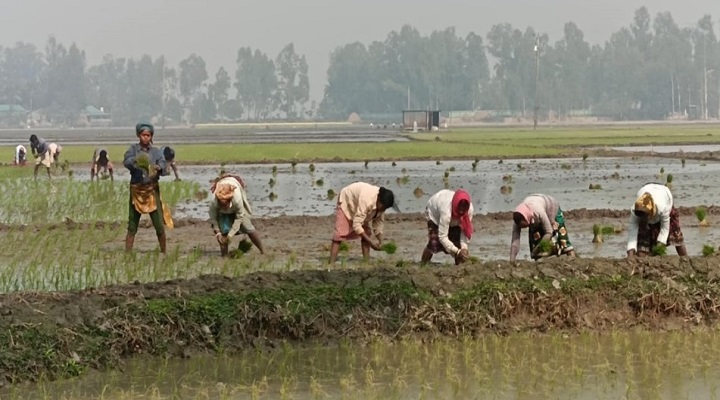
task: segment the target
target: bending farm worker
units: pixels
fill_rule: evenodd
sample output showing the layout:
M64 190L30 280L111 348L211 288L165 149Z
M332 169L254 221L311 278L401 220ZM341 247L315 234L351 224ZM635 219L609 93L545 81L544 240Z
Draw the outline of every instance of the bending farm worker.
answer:
M531 258L534 260L554 254L558 255L565 254L571 257L575 257L576 253L570 241L562 211L558 202L555 198L544 194L532 194L524 199L515 209L513 213L513 227L510 254L510 261L515 261L519 250L521 228L528 228L528 235ZM552 245L549 251L543 248L543 241L553 241Z
M50 143L48 146L49 151L51 156L53 157L53 161L54 163L58 163L59 161L59 157L63 147L55 143Z
M422 254L422 263L428 263L434 254L442 251L453 256L455 260L455 266L469 260L468 244L473 234L472 220L474 209L470 195L464 190L455 191L444 189L431 196L427 203L426 210L426 215L428 235L428 242Z
M672 193L664 184L650 183L642 187L637 193L636 200L631 209L628 231L627 257L646 256L650 254L654 246L658 244L668 245L674 245L678 255L683 256L688 255L684 242L684 237L680 227L679 214L674 205Z
M14 159L13 164L16 165L20 166L24 166L26 163L27 152L25 147L23 145L19 145L15 147Z
M130 172L131 177L130 182L129 215L125 247L126 251L132 250L140 219L142 214L148 214L156 231L161 253L166 254L166 237L164 225L172 228L173 224L169 209L164 206L160 193L159 179L166 166L162 153L158 148L151 146L154 133L154 129L152 125L139 122L136 126L136 132L139 142L130 146L124 156L124 165Z
M34 179L37 179L38 171L41 165L45 166L48 174L48 178L51 179L51 173L50 168L52 164L54 158L50 152L48 143L44 139L38 138L34 133L30 137L31 150L33 155L36 159L36 164L34 170Z
M379 187L365 182L355 182L343 188L339 193L335 213L335 226L331 246L329 263L332 264L336 261L342 241L360 238L363 258L368 261L371 249L380 251L383 241L384 214L387 209L391 207L397 211L393 192L383 187ZM377 241L372 239L373 233Z
M173 171L175 176L175 181L180 181L180 180L175 161L175 150L168 146L165 146L161 148L167 164ZM169 169L163 174L165 175L169 175Z
M103 174L108 174L112 182L114 179L113 172L113 164L110 162L107 150L103 148L96 148L93 154L92 163L90 174L91 182L95 177L99 182L101 170Z
M259 235L251 221L252 212L245 188L245 182L237 175L223 175L211 188L212 196L209 208L209 212L214 235L220 246L222 257L227 256L229 252L228 248L230 239L238 234L246 234L263 255L264 249Z

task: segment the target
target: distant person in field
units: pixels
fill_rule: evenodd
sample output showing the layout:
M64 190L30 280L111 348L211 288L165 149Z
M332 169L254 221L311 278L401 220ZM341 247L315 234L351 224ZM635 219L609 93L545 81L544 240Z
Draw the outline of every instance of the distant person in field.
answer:
M95 177L99 182L101 173L104 175L109 174L111 181L114 181L113 170L113 164L110 162L107 150L103 148L96 148L93 155L91 170L91 182Z
M173 170L175 177L176 182L180 180L175 161L175 150L168 146L161 147L161 148L167 164ZM169 175L169 170L165 172L165 175Z
M212 196L209 207L209 214L212 225L213 232L221 250L222 257L229 256L229 243L231 238L239 234L246 234L261 253L264 253L263 245L258 233L251 220L252 210L245 189L245 184L241 177L234 175L222 175L211 187Z
M37 179L38 171L41 165L45 166L48 174L48 178L51 179L51 173L50 168L53 162L53 157L50 152L48 143L44 139L38 138L34 133L30 137L30 145L33 156L36 158L36 164L34 170L34 179Z
M513 213L513 227L510 254L510 261L515 261L520 247L521 229L528 228L528 235L530 252L533 260L552 255L560 256L564 254L575 258L576 253L569 238L563 214L558 201L553 197L543 194L532 194L524 199L515 209ZM542 249L542 240L553 242L550 250Z
M428 242L422 254L422 263L428 263L435 253L442 252L454 256L456 266L469 260L468 244L473 234L473 227L472 220L474 209L469 193L461 189L456 191L444 189L431 196L427 203L426 210L426 217L428 233Z
M137 123L135 132L140 142L130 146L124 156L124 165L130 172L129 216L125 247L128 252L132 250L140 219L142 214L149 214L150 218L155 229L161 253L166 254L166 241L165 224L172 229L173 223L168 207L164 207L160 193L159 180L166 168L165 160L159 148L153 146L154 127L150 124L144 123Z
M379 251L383 243L384 213L389 208L398 209L395 203L394 193L388 189L363 182L355 182L343 188L339 193L335 213L335 222L329 261L331 265L336 262L341 242L360 238L363 258L368 261L371 249ZM374 234L376 241L372 238Z
M683 256L688 255L684 242L684 237L680 227L679 214L674 205L672 193L665 185L657 183L648 183L637 192L636 200L631 209L628 231L627 257L646 256L651 254L652 248L658 244L662 244L667 246L674 245L678 255Z
M48 147L50 154L53 158L53 163L59 163L59 160L60 154L62 150L62 146L59 145L55 143L49 143Z
M14 158L13 164L19 166L24 166L26 165L27 157L27 152L26 148L22 145L18 145L15 149Z

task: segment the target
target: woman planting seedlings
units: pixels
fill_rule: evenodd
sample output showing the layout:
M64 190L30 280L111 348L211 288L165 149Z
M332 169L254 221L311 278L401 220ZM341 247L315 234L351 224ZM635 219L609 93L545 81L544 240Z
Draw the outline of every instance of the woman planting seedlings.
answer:
M570 242L563 214L558 201L553 197L543 194L534 194L525 198L515 209L513 213L513 228L510 255L510 261L515 261L519 250L519 246L521 229L528 228L528 234L531 256L534 260L554 254L558 255L565 254L571 257L576 257L575 250ZM549 252L545 244L549 241L555 242Z
M664 185L657 183L648 183L637 192L636 200L631 209L628 231L627 256L631 258L637 256L648 256L656 245L661 245L665 246L674 245L678 255L683 256L688 255L684 242L684 237L680 227L679 214L675 208L671 191Z
M260 252L264 253L263 245L256 229L251 222L252 210L245 189L245 182L237 175L223 175L212 186L210 190L213 194L209 206L209 211L213 232L221 250L221 256L226 257L229 253L229 243L231 238L240 233L247 235ZM247 243L243 240L239 244L238 249L244 253L250 249L242 247Z
M136 126L136 134L140 143L131 145L124 155L124 165L130 172L130 193L128 226L125 244L126 251L132 250L140 219L142 214L149 214L151 220L155 229L161 252L166 254L166 238L164 225L172 226L172 219L168 209L163 207L163 203L160 195L159 178L167 166L161 151L157 148L152 146L152 141L154 134L154 129L152 125L139 122Z
M431 196L426 206L426 216L428 235L428 242L422 254L421 263L428 263L434 254L442 251L453 256L455 260L455 266L469 260L468 244L473 234L472 218L474 211L470 195L464 190L455 191L444 189Z
M113 173L113 166L109 159L108 153L106 149L102 148L96 148L93 155L92 162L90 178L91 183L96 177L99 182L101 173L105 175L109 174L110 181L114 180Z
M384 214L389 207L399 211L396 205L393 192L383 187L379 187L365 182L355 182L343 188L339 193L335 213L335 223L329 259L330 264L335 264L342 241L360 238L363 258L367 260L370 255L370 249L381 251L383 242ZM373 233L377 241L370 238Z

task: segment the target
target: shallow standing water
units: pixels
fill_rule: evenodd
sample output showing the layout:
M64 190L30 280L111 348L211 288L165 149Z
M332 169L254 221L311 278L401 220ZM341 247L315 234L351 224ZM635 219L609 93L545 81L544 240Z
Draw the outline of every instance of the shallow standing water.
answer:
M288 346L269 352L252 352L236 357L206 357L167 361L133 360L120 371L96 373L76 381L48 382L0 391L0 397L29 398L92 398L121 399L139 398L212 399L218 398L239 399L324 399L336 398L359 399L487 399L715 399L720 381L720 356L715 350L720 343L718 332L653 332L631 333L612 332L605 334L484 336L478 339L442 340L425 343L416 340L362 345L347 344L301 348Z
M240 174L245 180L255 216L272 217L287 215L323 216L333 214L336 199L328 199L328 189L338 193L345 186L356 181L370 182L393 190L403 212L423 212L429 196L446 187L451 189L464 188L472 195L476 214L481 214L511 210L527 195L540 192L552 195L558 199L563 209L629 209L638 189L644 184L650 182L665 183L669 174L673 175L673 192L677 206L712 205L720 196L720 187L714 183L720 170L720 163L688 160L684 167L679 159L645 157L636 159L626 158L591 158L584 162L580 159L524 159L504 160L502 164L495 160L480 160L473 171L472 160L444 161L439 164L432 161L398 161L394 167L390 161L370 162L366 168L362 162L346 163L316 163L314 172L310 172L309 164L299 164L293 169L290 164L267 164L227 165L222 168L229 173ZM179 171L182 178L200 183L201 187L209 189L209 181L218 175L221 166L181 166ZM178 216L206 218L207 214L206 201L192 201L178 207ZM79 179L88 179L87 172L78 170L75 176ZM119 168L118 179L128 179L127 173ZM590 190L589 184L600 184L601 190ZM417 187L425 194L415 196ZM277 173L273 176L272 167L277 165ZM278 196L271 200L271 192Z

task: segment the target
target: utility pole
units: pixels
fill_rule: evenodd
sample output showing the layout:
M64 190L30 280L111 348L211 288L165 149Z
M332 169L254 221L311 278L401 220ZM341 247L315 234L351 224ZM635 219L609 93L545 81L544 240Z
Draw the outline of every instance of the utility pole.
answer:
M534 105L534 124L533 129L535 130L537 129L538 121L539 104L538 103L538 92L539 70L539 37L540 36L536 35L536 39L534 47L536 66L535 82Z
M703 75L704 81L704 106L703 104L704 112L704 119L707 120L708 118L708 106L707 83L707 59L706 55L707 49L706 42L706 38L704 38L703 41L704 55L703 53L704 71Z
M165 92L166 88L166 84L165 61L165 56L163 56L162 59L162 116L161 123L162 129L165 129L165 124L166 104L166 94Z
M672 71L671 73L671 87L672 107L672 115L674 118L675 114L675 103L674 84L674 77Z

